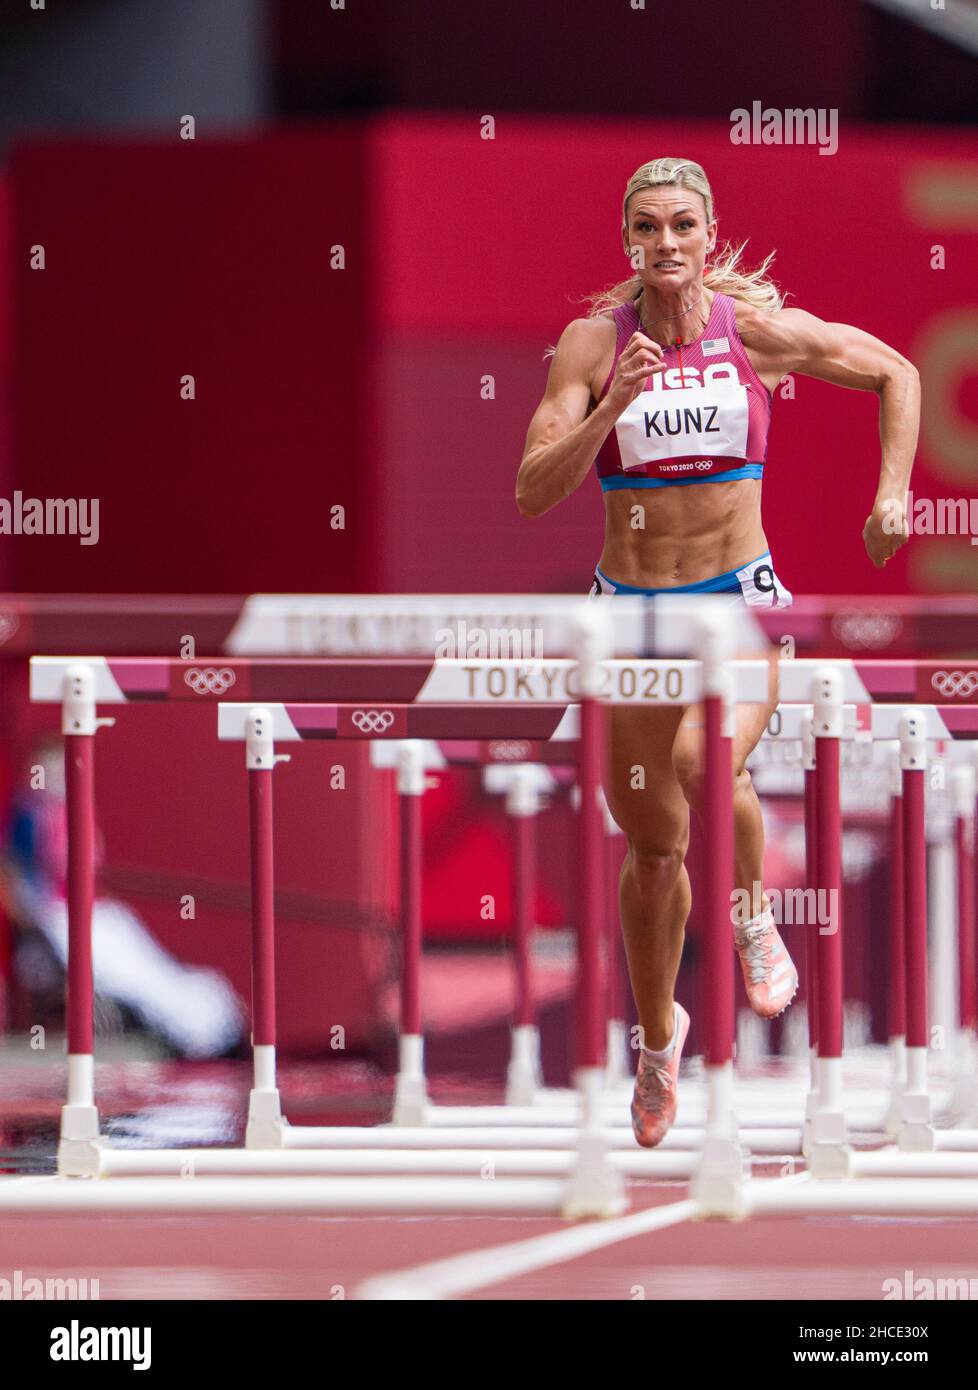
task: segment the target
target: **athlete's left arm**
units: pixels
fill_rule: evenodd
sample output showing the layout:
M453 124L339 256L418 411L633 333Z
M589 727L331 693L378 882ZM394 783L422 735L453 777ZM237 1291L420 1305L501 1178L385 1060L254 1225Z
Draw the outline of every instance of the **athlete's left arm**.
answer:
M796 373L853 389L876 392L880 400L881 469L873 506L862 531L866 550L874 565L879 568L910 538L905 516L906 496L918 438L920 406L920 383L916 368L896 350L866 332L848 325L824 322L808 312L791 307L772 314L750 313L741 333L743 343L760 362L783 375Z

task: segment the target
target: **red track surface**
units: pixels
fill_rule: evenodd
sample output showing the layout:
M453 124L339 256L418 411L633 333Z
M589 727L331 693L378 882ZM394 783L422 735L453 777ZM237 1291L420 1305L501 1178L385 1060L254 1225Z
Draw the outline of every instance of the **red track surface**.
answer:
M100 1298L175 1299L328 1299L353 1296L364 1278L565 1228L551 1219L479 1217L425 1219L378 1216L353 1218L114 1219L10 1220L0 1235L0 1273L21 1269L25 1276L98 1278ZM613 1244L605 1249L487 1287L468 1298L628 1300L643 1297L746 1299L880 1300L885 1278L903 1279L907 1268L918 1278L978 1278L978 1221L832 1218L683 1224ZM676 1200L685 1195L681 1184L633 1189L641 1207Z
M368 1217L76 1218L8 1219L0 1228L0 1276L98 1279L101 1299L328 1299L354 1296L364 1280L459 1254L485 1251L487 1284L466 1298L629 1300L637 1297L752 1299L881 1299L884 1279L913 1277L978 1279L978 1219L763 1218L739 1223L686 1223L620 1240L594 1252L492 1284L491 1250L502 1245L569 1228L557 1219L530 1217ZM104 1119L138 1131L143 1142L239 1142L247 1084L245 1065L105 1064L99 1067ZM286 1105L297 1119L376 1123L389 1105L389 1079L369 1063L333 1060L283 1068ZM50 1171L62 1068L37 1065L6 1068L0 1114L4 1150L20 1152L14 1168ZM687 1195L684 1183L632 1184L632 1209L680 1201ZM461 1078L443 1078L432 1087L437 1100L456 1102L498 1100L498 1095Z

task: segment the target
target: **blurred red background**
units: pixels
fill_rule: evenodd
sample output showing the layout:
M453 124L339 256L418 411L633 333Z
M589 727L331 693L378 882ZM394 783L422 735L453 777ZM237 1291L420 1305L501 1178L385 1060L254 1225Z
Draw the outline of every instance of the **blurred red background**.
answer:
M837 154L823 157L815 146L734 146L720 124L504 117L487 141L476 118L386 116L239 141L35 143L16 152L10 175L14 254L14 444L4 457L4 486L40 496L99 496L100 544L82 548L74 538L4 538L7 587L51 591L584 591L599 547L602 515L596 481L542 520L523 522L513 506L513 486L528 421L545 383L544 349L580 311L579 299L627 271L618 240L621 188L638 163L662 152L696 157L712 177L722 236L748 242L753 261L776 249L775 276L797 306L879 335L917 362L924 378L924 429L912 486L917 497L974 496L978 479L978 312L972 304L978 135L874 130L843 123ZM793 399L776 399L764 499L766 525L786 584L802 592L908 592L970 588L978 577L978 550L965 538L921 536L880 574L866 561L859 536L878 473L877 407L873 397L798 378ZM48 268L29 270L27 247L44 244ZM180 399L181 376L194 375L196 400ZM931 269L934 246L944 247L945 269ZM344 529L336 529L333 507L345 508ZM346 268L330 268L339 245Z

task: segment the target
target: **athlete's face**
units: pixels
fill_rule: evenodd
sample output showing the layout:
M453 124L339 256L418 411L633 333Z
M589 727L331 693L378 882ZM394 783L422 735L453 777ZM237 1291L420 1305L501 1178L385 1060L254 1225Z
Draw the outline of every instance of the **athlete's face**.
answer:
M660 291L684 290L702 274L706 256L715 244L717 225L715 221L707 223L704 200L700 194L683 189L665 186L638 191L629 200L623 242L628 255L640 247L644 261L636 261L636 271L647 286Z

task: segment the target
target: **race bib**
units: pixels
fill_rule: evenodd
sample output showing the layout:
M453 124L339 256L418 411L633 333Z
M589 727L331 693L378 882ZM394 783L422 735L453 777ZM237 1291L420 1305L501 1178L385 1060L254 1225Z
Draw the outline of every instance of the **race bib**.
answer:
M748 606L757 606L781 608L792 606L794 596L781 583L776 574L769 553L736 572L743 597Z
M747 388L739 383L641 392L615 423L623 470L642 470L666 460L689 457L746 459L747 453L748 419Z

